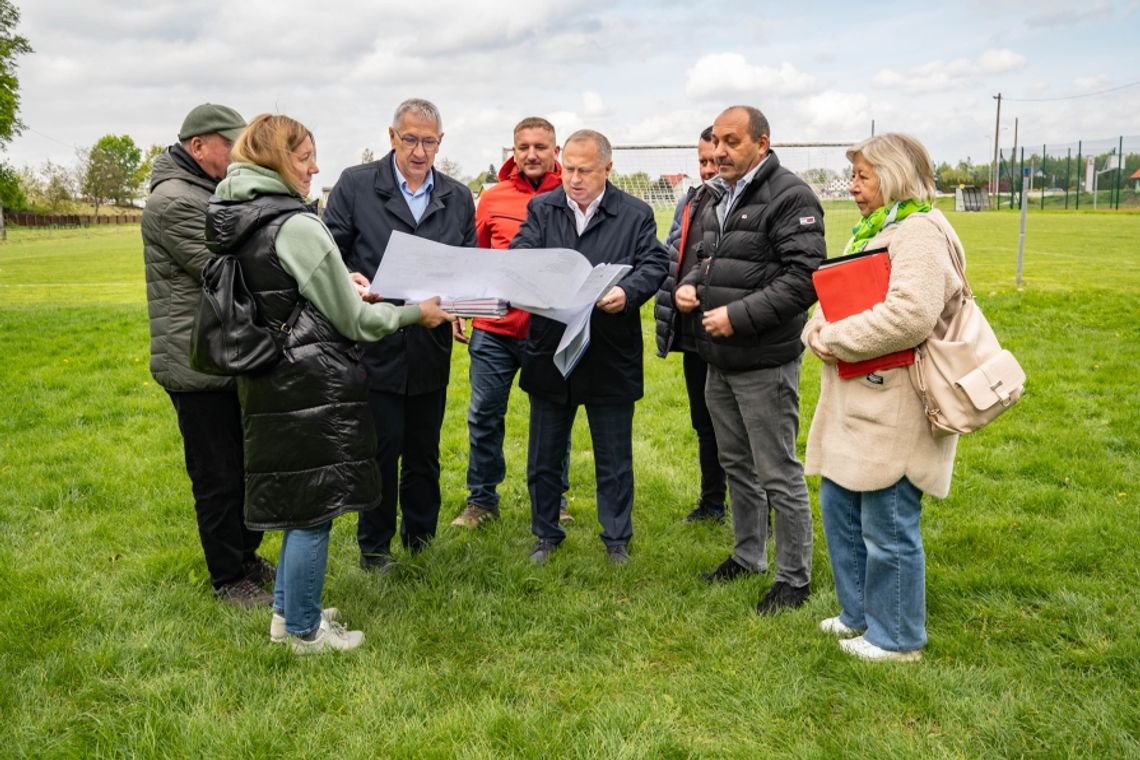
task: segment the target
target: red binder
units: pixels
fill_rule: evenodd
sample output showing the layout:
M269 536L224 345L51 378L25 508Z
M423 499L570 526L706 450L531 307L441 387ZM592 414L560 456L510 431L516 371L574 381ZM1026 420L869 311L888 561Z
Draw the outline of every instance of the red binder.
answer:
M821 265L813 274L813 283L825 318L831 323L867 310L884 300L888 290L890 275L890 258L886 249L875 249L832 259ZM882 370L905 366L914 363L914 349L908 349L853 363L840 360L837 365L839 376L844 379L862 376Z

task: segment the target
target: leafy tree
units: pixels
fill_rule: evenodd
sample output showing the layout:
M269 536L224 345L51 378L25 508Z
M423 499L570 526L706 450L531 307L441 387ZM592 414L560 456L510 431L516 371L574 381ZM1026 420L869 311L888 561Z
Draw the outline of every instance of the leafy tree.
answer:
M33 49L26 38L14 33L20 18L19 10L8 0L0 0L0 148L6 146L13 137L21 133L23 126L18 117L20 101L16 72L18 56L32 53Z
M611 173L609 180L616 187L636 197L640 198L650 182L648 174L643 171L639 171L632 174L625 175L616 173Z
M0 203L4 209L26 209L28 204L27 198L23 190L18 173L8 164L2 163L0 167Z
M23 126L18 117L20 101L18 80L16 74L18 56L33 53L32 49L26 38L15 33L20 17L18 9L8 0L0 0L0 149L4 148L12 139L22 131ZM19 185L14 172L5 163L2 184L3 205L19 200ZM3 206L0 204L0 239L7 240L7 230L3 216Z
M445 157L439 160L436 164L436 168L442 173L450 177L458 178L461 171L460 165L455 161L449 158Z
M84 194L89 197L98 216L99 205L112 201L120 204L136 196L138 191L138 172L143 154L128 135L104 135L88 152L80 151L83 178L82 187Z
M166 150L165 146L157 144L152 144L146 151L140 164L135 173L135 187L139 190L145 191L148 187L154 161Z

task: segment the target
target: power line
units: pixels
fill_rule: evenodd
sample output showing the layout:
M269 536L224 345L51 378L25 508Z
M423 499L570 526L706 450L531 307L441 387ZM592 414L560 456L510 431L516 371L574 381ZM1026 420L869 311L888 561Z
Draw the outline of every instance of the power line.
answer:
M1015 98L1003 97L1008 102L1048 102L1070 100L1091 97L1121 90L1140 85L1140 81L1137 81L1115 87L1093 92L1066 96L1047 98Z
M58 139L25 125L24 129L29 132L36 134L43 138L78 151L79 147Z

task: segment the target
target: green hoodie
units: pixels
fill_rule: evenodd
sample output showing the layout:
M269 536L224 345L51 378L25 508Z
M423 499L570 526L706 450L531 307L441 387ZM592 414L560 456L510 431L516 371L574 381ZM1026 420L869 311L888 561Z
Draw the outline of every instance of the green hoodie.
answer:
M417 324L422 313L418 305L396 306L385 303L370 304L361 300L351 281L336 244L328 230L318 217L309 213L298 213L291 217L281 226L275 242L277 256L284 269L297 281L300 294L322 313L342 335L356 341L376 341L402 327ZM244 201L266 194L295 194L275 171L254 164L234 162L230 165L226 177L217 187L216 194L224 200Z

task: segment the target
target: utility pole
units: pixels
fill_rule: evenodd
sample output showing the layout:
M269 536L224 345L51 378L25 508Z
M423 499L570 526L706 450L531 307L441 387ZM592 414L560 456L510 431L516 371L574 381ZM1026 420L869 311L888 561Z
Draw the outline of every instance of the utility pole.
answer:
M1012 182L1013 176L1012 172L1017 162L1018 136L1018 128L1019 118L1015 117L1014 133L1013 140L1013 148L1011 154L1011 173L1010 171L1011 181L1010 196L1011 210L1013 207L1014 187L1014 183Z
M991 167L991 185L990 189L992 208L996 210L999 196L999 170L998 161L999 151L1000 117L1002 96L1000 92L993 97L997 102L997 113L995 123L995 132L993 161Z

